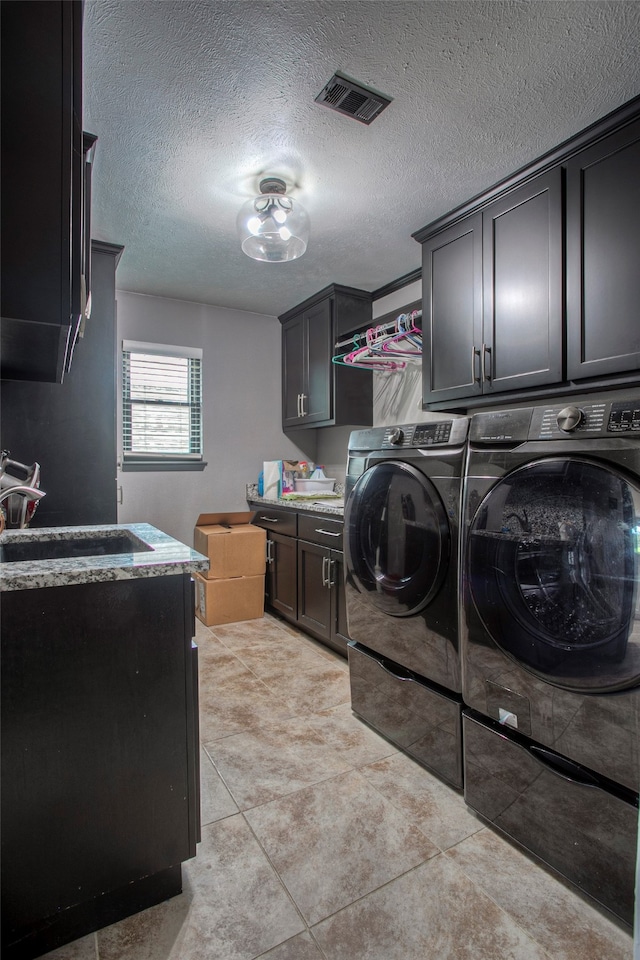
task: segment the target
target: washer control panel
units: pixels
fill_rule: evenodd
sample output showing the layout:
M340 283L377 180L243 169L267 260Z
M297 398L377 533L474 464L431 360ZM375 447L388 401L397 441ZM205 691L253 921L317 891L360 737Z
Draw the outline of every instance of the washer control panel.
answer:
M617 402L612 404L609 416L607 428L608 432L617 433L631 431L636 432L640 432L640 397L632 403L623 403Z
M528 439L593 438L623 433L636 434L640 440L640 396L629 400L571 404L563 406L541 407L534 408Z

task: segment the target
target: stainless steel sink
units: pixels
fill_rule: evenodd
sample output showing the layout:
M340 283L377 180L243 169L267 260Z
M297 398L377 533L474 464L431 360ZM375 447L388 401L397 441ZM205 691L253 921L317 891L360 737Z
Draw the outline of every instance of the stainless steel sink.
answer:
M127 531L111 535L107 533L89 537L80 537L56 538L36 537L21 541L10 541L0 542L0 562L18 562L91 557L152 552L153 548Z

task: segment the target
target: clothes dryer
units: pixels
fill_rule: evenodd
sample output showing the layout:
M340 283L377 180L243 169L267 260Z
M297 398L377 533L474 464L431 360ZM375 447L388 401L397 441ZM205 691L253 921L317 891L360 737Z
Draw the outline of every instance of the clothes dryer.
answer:
M347 468L344 537L345 567L345 601L350 638L349 659L353 711L405 751L459 789L462 785L461 717L461 679L458 643L458 570L461 487L469 419L450 417L431 422L355 431L350 436Z
M639 783L640 669L640 395L626 400L598 400L582 405L551 405L476 414L471 420L464 497L461 642L465 719L465 799L475 810L568 877L629 923L633 914L634 858Z

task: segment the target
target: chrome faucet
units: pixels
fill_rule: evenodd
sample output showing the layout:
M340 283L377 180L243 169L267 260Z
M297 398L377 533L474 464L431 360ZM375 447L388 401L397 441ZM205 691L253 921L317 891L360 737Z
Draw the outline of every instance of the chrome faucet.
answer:
M46 495L44 491L31 487L23 485L13 485L15 486L8 487L0 492L0 504L9 497L15 494L20 494L24 496L28 502L34 501L38 501Z
M4 528L6 520L7 526L22 528L28 526L38 503L46 493L39 489L40 467L38 463L27 466L9 458L9 451L3 449L0 455L0 530ZM12 468L13 473L8 473L8 468ZM11 499L15 494L16 500ZM7 501L6 506L1 505Z

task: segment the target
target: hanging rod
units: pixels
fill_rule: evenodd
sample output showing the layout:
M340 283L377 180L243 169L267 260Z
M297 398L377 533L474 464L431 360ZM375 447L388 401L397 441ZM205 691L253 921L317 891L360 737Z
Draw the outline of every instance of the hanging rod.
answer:
M400 314L394 320L381 324L372 324L369 329L374 330L380 333L393 332L397 331L397 324L400 317L406 316L410 317L415 315L415 319L421 319L422 315L422 310L415 310L408 314ZM334 345L334 349L337 350L346 346L354 345L354 342L360 338L366 338L366 332L356 332L346 339L338 342Z

